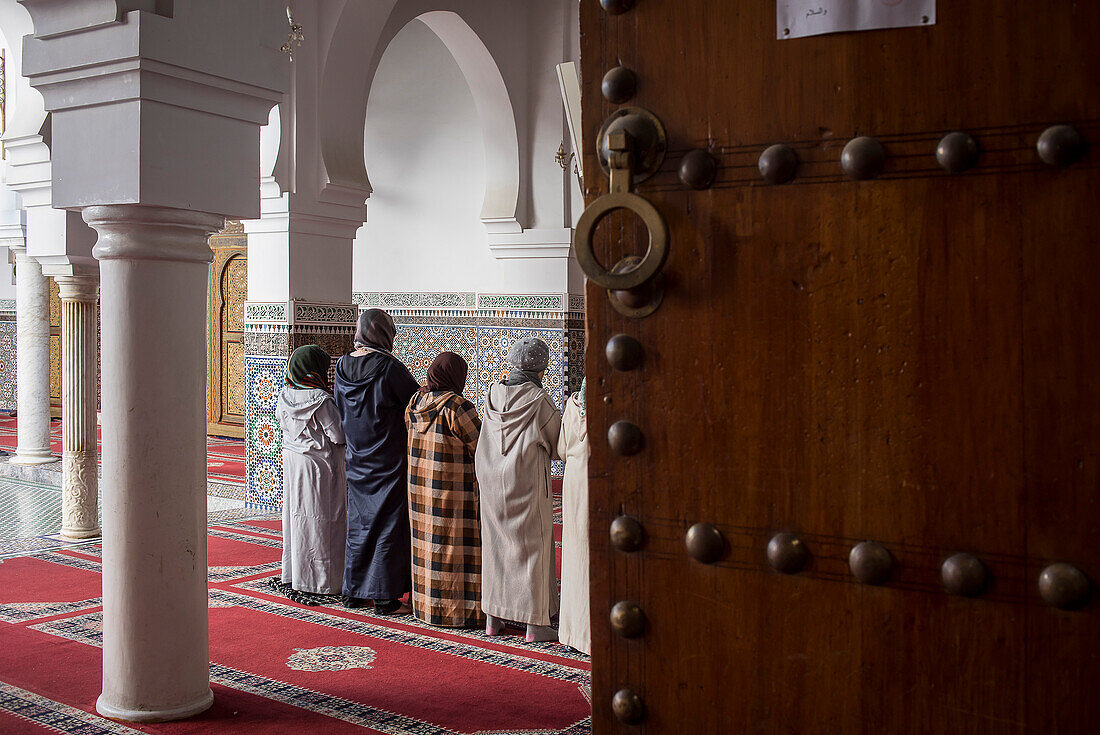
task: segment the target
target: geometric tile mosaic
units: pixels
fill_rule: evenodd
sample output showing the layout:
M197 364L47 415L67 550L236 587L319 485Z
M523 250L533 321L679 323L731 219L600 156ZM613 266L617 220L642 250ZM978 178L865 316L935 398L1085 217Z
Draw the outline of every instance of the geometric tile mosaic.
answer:
M0 321L0 409L13 411L16 407L16 321Z
M550 361L542 384L560 410L564 410L565 394L565 330L477 327L478 346L476 404L480 414L489 385L506 377L510 369L507 360L508 350L516 340L526 337L538 337L548 344L550 355Z
M431 362L442 352L447 351L456 353L463 357L471 367L467 377L464 395L470 398L476 396L477 376L473 366L477 364L477 353L478 343L476 327L464 326L410 325L398 325L395 338L394 355L403 362L418 381L424 380Z
M286 358L266 356L247 356L246 361L246 465L245 498L247 506L269 507L282 505L282 463L281 434L275 412L277 399L283 385L287 362Z
M549 347L550 359L543 386L561 411L569 393L577 391L583 374L584 330L573 327L577 321L566 322L564 314L554 319L518 319L513 316L448 318L436 312L441 324L425 323L425 319L395 315L396 330L393 354L405 364L418 381L423 380L431 362L440 352L451 351L461 355L470 366L464 393L482 414L485 394L490 384L504 378L510 370L506 360L508 350L515 340L529 336L541 338ZM286 357L250 355L246 358L247 385L246 394L246 500L250 507L278 507L282 500L281 436L275 416L275 402L284 381ZM562 477L562 462L553 462L553 476Z

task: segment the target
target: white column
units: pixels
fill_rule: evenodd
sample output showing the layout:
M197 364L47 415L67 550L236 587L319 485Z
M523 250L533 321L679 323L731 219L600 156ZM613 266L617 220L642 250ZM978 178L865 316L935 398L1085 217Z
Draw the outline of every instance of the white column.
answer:
M98 275L56 275L61 303L62 410L63 451L62 456L62 536L79 539L100 536L97 505L98 489L96 431L96 365L97 343L96 299L98 288Z
M16 454L10 461L16 464L39 464L53 461L50 440L50 358L49 287L40 265L23 250L17 250L16 255L17 302L17 411L18 433Z
M208 263L213 259L206 238L225 224L223 218L201 212L137 205L111 205L86 207L82 216L100 235L92 254L99 260L102 283L102 383L103 535L103 688L96 710L106 717L133 721L178 720L206 710L214 699L209 687L206 517L205 354L205 301Z

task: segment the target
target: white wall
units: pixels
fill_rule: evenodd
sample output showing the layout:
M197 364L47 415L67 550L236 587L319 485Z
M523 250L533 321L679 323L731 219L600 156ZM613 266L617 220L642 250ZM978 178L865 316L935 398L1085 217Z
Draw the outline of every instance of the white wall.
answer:
M367 221L355 239L353 291L421 291L558 292L568 290L569 267L565 259L496 259L489 250L486 230L479 217L485 193L485 150L478 114L469 87L445 45L425 25L414 20L396 35L382 57L369 95L365 129L365 160L374 191L367 203ZM531 180L527 227L567 227L566 188L554 156L565 129L554 66L569 46L563 36L567 15L550 3L532 3L529 18L531 36L540 40L523 48L529 68L527 95L515 116L530 119L531 152L529 161Z

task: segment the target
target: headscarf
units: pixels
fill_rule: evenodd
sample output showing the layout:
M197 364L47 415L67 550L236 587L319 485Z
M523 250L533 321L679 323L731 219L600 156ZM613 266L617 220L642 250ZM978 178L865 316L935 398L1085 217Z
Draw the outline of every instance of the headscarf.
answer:
M396 328L392 317L386 312L380 309L371 308L364 311L360 314L354 339L354 343L357 348L388 353L392 351Z
M581 416L584 417L586 413L586 378L583 378L581 387L577 394L577 399L580 408L579 411Z
M327 375L331 362L331 358L325 350L316 344L300 346L293 352L288 362L286 377L287 385L302 389L320 389L331 393L328 382Z
M468 364L461 356L453 352L444 352L439 354L432 362L428 369L426 384L419 389L422 394L432 391L451 391L461 396L464 389L468 373Z
M528 382L532 382L542 387L542 381L539 374L547 368L549 361L549 348L544 341L536 337L524 337L514 342L508 351L507 360L512 365L512 369L503 383L509 386L519 385Z

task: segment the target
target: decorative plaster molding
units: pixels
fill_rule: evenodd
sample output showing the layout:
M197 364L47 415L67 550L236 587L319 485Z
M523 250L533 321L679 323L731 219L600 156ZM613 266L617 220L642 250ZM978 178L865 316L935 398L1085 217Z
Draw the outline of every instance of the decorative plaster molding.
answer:
M329 326L348 325L356 325L358 318L358 307L354 304L326 304L292 301L293 309L293 316L291 323L296 326L303 325Z
M557 293L527 294L496 294L469 292L355 292L351 301L361 309L370 308L390 309L398 312L415 311L435 311L448 313L463 312L471 316L487 316L503 310L514 311L530 311L562 313L566 312L583 313L585 308L585 297L579 294Z
M497 259L521 259L568 258L571 254L573 232L572 228L538 229L530 229L518 231L494 231L487 226L489 249Z
M16 311L16 299L0 299L0 312Z
M287 302L245 302L245 324L255 325L262 324L299 326L352 327L356 324L358 317L358 308L355 304L339 303L318 303L293 300Z
M565 311L566 298L567 294L560 293L546 294L482 294L478 293L478 309L534 310L543 311Z
M262 323L285 324L289 323L288 314L288 305L284 302L245 302L245 323Z
M353 302L371 308L422 309L476 309L477 294L472 292L396 292L394 293L361 293L353 294Z

